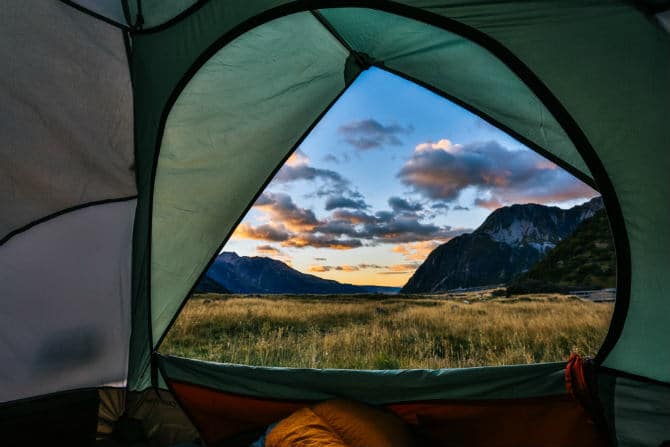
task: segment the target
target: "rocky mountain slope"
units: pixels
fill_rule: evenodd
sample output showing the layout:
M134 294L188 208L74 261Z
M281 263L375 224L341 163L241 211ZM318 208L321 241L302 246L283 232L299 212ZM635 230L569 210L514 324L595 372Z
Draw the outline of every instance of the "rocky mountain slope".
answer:
M491 213L481 226L472 233L459 236L436 248L427 258L402 289L401 293L422 293L441 292L453 289L505 283L532 267L560 242L574 232L581 222L593 216L604 207L599 197L567 210L535 204L515 205L498 209Z
M605 210L600 210L592 217L582 222L572 235L563 240L550 252L527 272L522 274L508 285L508 294L540 292L561 292L580 289L587 290L616 287L616 262L614 246Z

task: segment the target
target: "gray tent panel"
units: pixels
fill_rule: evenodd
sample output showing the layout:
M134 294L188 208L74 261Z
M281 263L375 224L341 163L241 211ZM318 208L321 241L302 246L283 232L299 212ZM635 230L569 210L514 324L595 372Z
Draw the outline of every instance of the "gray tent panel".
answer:
M2 299L0 321L0 402L74 389L107 385L125 386L130 335L131 241L136 200L127 200L88 207L58 216L12 238L0 248L0 284Z
M34 221L57 212L86 203L135 195L136 191L134 174L132 92L122 31L58 1L36 0L30 8L23 2L5 2L0 13L0 54L5 72L0 84L3 105L0 109L0 133L4 140L0 152L0 210L0 240Z

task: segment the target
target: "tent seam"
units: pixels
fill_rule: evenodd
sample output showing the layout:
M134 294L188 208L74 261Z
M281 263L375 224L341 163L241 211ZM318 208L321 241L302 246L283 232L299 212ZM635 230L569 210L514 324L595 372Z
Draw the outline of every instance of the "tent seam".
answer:
M106 23L110 25L125 31L131 30L131 27L126 24L119 23L101 14L95 12L71 0L58 0L62 3L78 11L95 19Z
M87 202L69 207L39 218L11 231L0 239L0 248L2 246L14 237L27 231L34 227L66 214L90 207L133 200L138 198L137 193L135 195Z
M616 378L623 378L640 382L647 383L670 388L670 382L663 381L623 371L613 368L603 366L599 366L599 371L605 374L612 376Z
M37 395L16 399L4 402L0 402L0 411L5 407L10 407L8 406L32 402L47 398L55 397L79 392L106 390L127 390L127 386L120 386L118 387L105 385L103 386L92 386L56 391L44 394Z

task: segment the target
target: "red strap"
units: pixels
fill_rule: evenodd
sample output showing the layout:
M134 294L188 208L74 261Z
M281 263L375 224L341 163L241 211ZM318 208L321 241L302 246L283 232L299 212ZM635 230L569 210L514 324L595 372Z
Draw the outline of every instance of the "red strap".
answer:
M590 400L590 396L584 368L585 363L584 359L580 358L578 354L572 353L566 366L565 377L566 387L569 395L581 402L587 402Z

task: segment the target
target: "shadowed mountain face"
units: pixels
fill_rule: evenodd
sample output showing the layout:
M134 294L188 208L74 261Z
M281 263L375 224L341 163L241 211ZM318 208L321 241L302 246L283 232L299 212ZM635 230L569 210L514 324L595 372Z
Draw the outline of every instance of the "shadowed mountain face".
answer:
M231 293L284 294L345 294L368 293L397 293L399 289L391 287L369 286L360 286L340 283L336 281L323 279L316 276L302 273L279 261L264 257L250 257L240 256L232 252L224 252L219 255L198 284L197 290L216 292L214 284Z
M574 232L581 222L591 217L599 210L603 208L602 200L598 197L586 203L567 210L533 204L504 207L493 212L478 229L472 233L459 236L436 248L418 269L401 291L407 293L441 292L457 288L499 284L505 283L532 267L560 242Z
M210 293L229 294L230 292L227 288L215 280L206 275L200 279L196 285L193 293Z
M593 289L612 288L616 287L616 263L614 246L605 210L600 210L592 217L583 221L571 235L563 240L550 252L527 272L519 276L508 285L508 293L557 292L581 289Z

